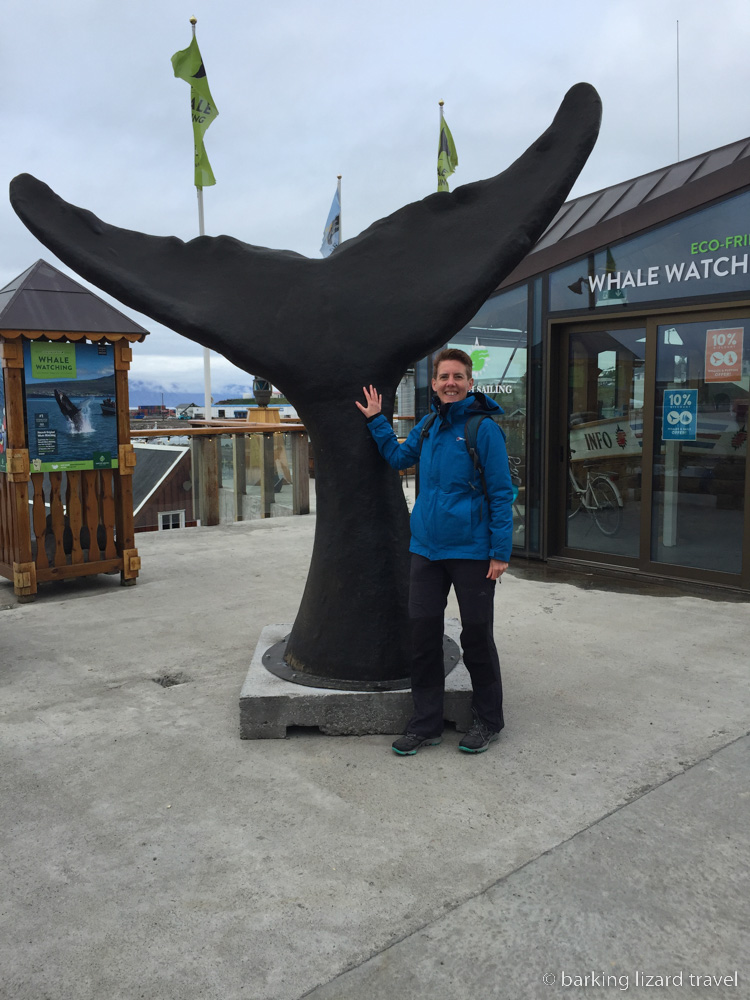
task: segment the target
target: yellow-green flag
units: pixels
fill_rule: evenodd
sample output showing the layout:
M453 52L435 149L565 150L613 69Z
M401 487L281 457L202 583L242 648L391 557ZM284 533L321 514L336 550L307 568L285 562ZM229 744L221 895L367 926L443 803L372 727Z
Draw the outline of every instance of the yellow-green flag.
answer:
M459 162L451 133L443 117L441 121L437 163L438 184L437 191L449 191L447 179L454 171Z
M195 184L199 189L216 183L204 146L204 133L219 113L211 95L202 59L195 35L189 47L174 54L171 60L175 76L188 82L191 87L191 104L195 151Z

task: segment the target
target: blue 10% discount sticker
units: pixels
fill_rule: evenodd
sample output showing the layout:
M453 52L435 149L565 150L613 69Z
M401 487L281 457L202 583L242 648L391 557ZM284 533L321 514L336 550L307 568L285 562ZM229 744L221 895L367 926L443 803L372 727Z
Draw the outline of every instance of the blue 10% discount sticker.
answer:
M676 391L668 390L664 393L662 433L662 439L666 441L673 440L696 440L697 428L697 389Z

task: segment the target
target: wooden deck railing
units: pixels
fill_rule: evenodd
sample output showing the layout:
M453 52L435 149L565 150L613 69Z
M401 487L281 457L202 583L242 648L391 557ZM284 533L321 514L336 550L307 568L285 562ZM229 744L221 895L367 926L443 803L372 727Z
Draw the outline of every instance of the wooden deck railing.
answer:
M177 437L190 437L194 504L202 524L215 525L221 522L220 491L222 487L220 443L222 437L232 437L233 494L233 520L243 520L243 498L247 493L248 442L259 438L260 517L271 517L275 496L277 461L286 464L286 453L281 435L290 435L291 441L292 514L306 514L310 512L309 455L308 435L305 427L298 423L249 423L244 420L189 421L189 426L181 428L157 428L143 429L132 427L130 440Z

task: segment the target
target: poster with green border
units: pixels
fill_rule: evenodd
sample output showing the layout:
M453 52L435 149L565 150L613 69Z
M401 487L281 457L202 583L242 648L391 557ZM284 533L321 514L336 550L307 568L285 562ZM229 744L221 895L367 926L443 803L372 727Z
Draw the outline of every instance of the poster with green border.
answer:
M118 451L115 393L114 353L112 345L64 342L26 341L24 345L24 381L27 438L31 472L73 471L116 468Z

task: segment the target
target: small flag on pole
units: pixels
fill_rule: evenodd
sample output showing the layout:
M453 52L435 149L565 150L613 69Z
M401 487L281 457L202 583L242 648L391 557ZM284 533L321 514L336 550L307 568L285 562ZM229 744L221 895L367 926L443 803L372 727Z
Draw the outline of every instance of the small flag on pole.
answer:
M210 92L202 58L194 35L188 48L175 53L171 60L175 77L185 80L191 87L191 104L195 151L195 186L199 188L216 184L215 179L204 146L204 134L212 122L219 114Z
M441 110L440 131L437 164L438 185L437 191L449 191L447 179L455 170L459 163L454 142L451 133L443 117L441 101Z
M340 239L341 219L340 183L336 190L325 226L320 252L322 256L327 257L339 246Z

